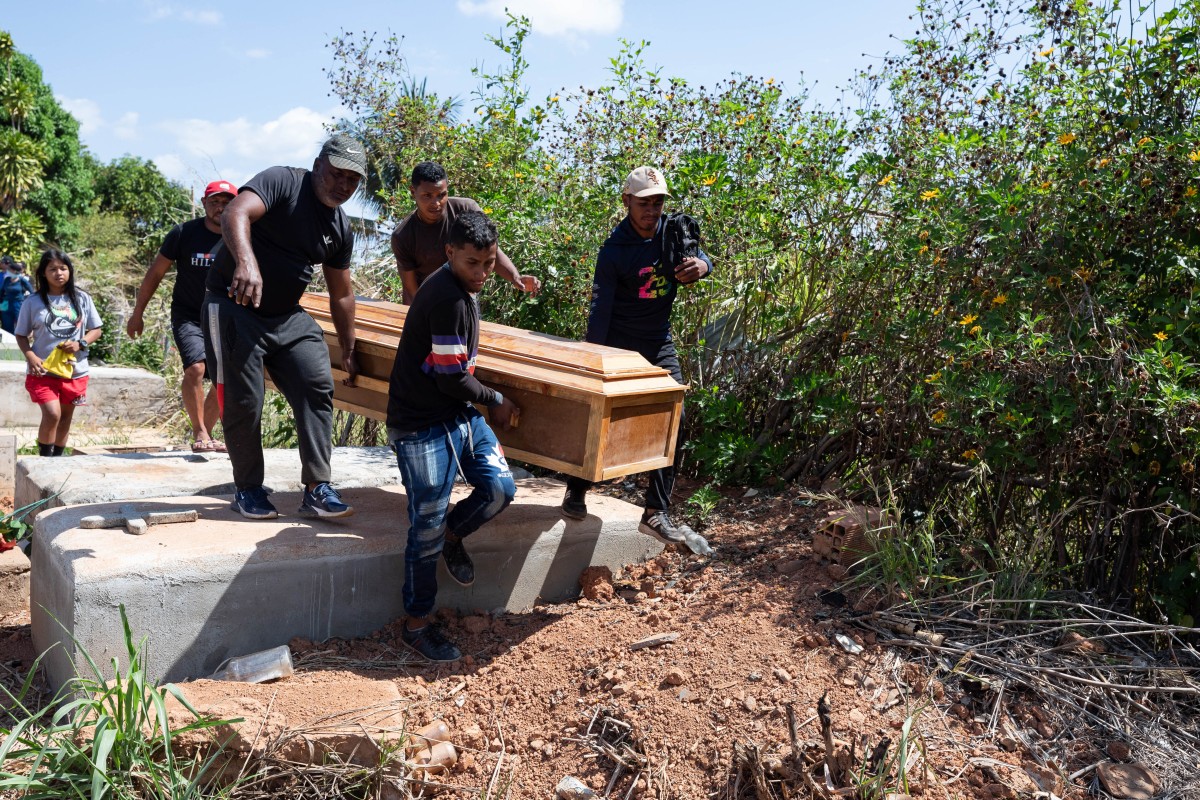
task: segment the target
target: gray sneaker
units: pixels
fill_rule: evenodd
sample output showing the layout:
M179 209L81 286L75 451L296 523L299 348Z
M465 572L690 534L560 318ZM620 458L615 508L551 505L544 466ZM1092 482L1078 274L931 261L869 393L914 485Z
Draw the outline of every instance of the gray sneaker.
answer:
M684 530L685 526L677 526L670 518L666 510L656 510L646 509L639 524L639 532L653 537L666 544L686 544L686 538Z

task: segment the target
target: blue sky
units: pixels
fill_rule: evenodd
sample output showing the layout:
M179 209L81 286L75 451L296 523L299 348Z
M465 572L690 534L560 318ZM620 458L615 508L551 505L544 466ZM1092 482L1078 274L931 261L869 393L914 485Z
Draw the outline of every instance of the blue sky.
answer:
M472 66L498 67L501 55L484 37L503 32L503 7L530 17L534 31L526 45L530 97L540 99L566 88L601 85L621 39L649 40L646 62L696 84L711 84L734 73L776 78L790 91L808 83L815 98L830 103L854 71L900 45L896 37L912 36L911 0L847 0L837 3L808 0L761 0L634 3L617 0L346 0L342 3L263 0L197 0L191 4L167 0L73 0L63 3L9 3L0 26L11 33L17 48L36 59L60 102L81 121L84 144L103 161L126 153L152 160L170 177L195 188L218 176L239 183L272 164L309 166L324 135L324 125L340 115L323 70L331 66L330 39L342 30L400 34L409 70L436 93L469 99L477 84Z

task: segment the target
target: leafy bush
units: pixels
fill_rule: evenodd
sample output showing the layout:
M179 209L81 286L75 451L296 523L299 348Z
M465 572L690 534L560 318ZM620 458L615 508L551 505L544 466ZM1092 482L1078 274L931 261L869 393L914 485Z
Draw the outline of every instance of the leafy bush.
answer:
M494 286L482 297L486 315L503 322L574 337L582 333L596 249L620 217L619 189L627 170L644 162L665 168L678 206L697 216L717 269L713 278L680 294L674 326L690 383L687 451L692 469L718 480L761 481L772 477L814 486L839 476L853 493L888 484L905 518L921 517L944 552L920 560L1000 573L1013 592L1040 575L1046 586L1084 589L1149 610L1159 596L1177 618L1200 611L1200 579L1175 564L1195 562L1200 393L1190 312L1197 291L1200 131L1194 114L1199 95L1196 4L1129 21L1120 9L1056 0L1025 8L989 0L917 3L918 34L859 76L839 105L821 108L800 91L789 96L776 79L736 75L712 87L696 87L644 65L645 43L624 43L607 84L530 103L522 86L527 21L514 17L505 36L492 39L509 61L498 73L482 73L472 117L459 121L451 103L394 90L409 84L397 46L372 57L370 39L335 41L334 85L385 173L403 176L418 159L442 161L457 193L475 197L500 224L503 248L546 285L539 303ZM378 186L380 204L395 218L411 209L406 186Z

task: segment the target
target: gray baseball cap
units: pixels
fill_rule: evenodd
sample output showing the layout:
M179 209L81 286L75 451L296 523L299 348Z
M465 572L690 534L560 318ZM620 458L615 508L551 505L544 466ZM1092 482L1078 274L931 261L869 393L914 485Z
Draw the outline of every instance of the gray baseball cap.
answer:
M367 171L367 160L364 146L357 140L350 136L338 133L326 141L320 152L319 157L326 157L332 166L353 171L366 179Z

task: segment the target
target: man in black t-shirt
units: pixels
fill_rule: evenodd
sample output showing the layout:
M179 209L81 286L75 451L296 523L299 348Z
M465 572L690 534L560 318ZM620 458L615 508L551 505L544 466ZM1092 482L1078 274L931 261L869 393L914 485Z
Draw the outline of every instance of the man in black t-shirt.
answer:
M221 237L221 219L224 209L237 193L236 187L227 181L217 180L208 184L203 195L204 216L172 227L138 289L134 309L126 325L127 334L132 338L140 337L144 328L143 313L172 264L176 264L176 276L170 308L172 333L184 368L181 390L183 404L191 425L194 452L226 452L226 445L210 436L220 417L215 390L210 389L206 398L204 393L205 359L204 337L200 322L207 275Z
M450 231L456 218L465 212L482 210L473 199L449 196L447 174L443 166L427 160L418 164L411 174L410 193L417 208L398 224L391 235L391 246L402 282L404 304L411 304L416 291L425 280L446 262L446 251ZM498 248L496 274L522 291L536 296L540 290L540 281L534 276L520 274L510 258Z
M355 360L355 303L349 270L353 245L349 219L340 206L350 199L367 173L364 146L349 136L335 135L324 144L311 170L274 166L253 177L224 211L223 242L208 277L203 317L209 365L218 389L223 425L237 491L231 508L249 519L269 519L279 515L267 497L261 435L264 370L286 399L294 414L305 490L299 514L311 517L342 517L354 513L331 485L333 381L323 332L298 303L312 277L314 266L320 263L329 295L330 311L340 344L345 383L352 384L358 371Z

